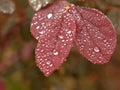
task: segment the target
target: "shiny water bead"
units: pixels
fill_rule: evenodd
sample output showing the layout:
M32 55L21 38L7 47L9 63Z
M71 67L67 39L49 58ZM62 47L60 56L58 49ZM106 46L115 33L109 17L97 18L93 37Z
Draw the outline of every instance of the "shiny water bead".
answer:
M98 47L94 47L94 52L100 52L100 49Z
M52 13L49 13L47 16L48 20L49 19L52 17Z

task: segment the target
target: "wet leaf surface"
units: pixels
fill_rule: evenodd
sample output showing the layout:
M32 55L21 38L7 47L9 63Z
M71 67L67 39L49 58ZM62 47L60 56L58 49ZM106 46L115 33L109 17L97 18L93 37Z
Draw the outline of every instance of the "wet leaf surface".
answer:
M45 75L45 76L49 76L52 72L59 68L59 67L65 60L68 54L73 43L73 39L75 43L81 54L90 61L95 64L102 64L107 63L110 59L115 49L116 45L116 33L114 27L109 19L101 12L95 9L76 6L70 4L65 1L56 1L56 2L49 6L36 12L33 18L31 25L31 32L34 37L38 40L38 44L36 50L36 61L37 65Z
M50 75L54 70L58 69L61 64L66 60L66 58L70 51L72 45L73 39L75 35L75 30L76 28L74 19L71 14L67 13L63 13L63 11L66 9L63 6L68 4L64 1L60 3L59 2L55 2L57 3L52 5L54 6L46 8L46 10L40 11L34 15L32 24L31 28L31 31L36 38L37 40L38 38L38 44L36 50L36 62L38 67L43 71L46 76ZM62 7L60 8L61 5ZM52 9L55 8L54 10ZM37 26L36 24L37 22ZM48 23L45 23L46 22Z
M36 65L35 60L35 55L34 51L35 47L37 44L37 40L33 38L33 37L30 32L30 24L32 17L33 13L35 13L29 5L28 0L14 0L16 8L15 12L11 15L11 14L0 13L0 66L3 66L2 68L0 67L0 83L2 83L2 86L8 90L120 90L120 40L120 36L117 31L119 31L117 23L119 20L119 13L120 7L115 5L116 4L108 4L115 1L108 0L107 2L104 0L68 0L77 5L91 7L97 8L98 9L104 13L110 18L115 26L117 34L117 46L115 50L115 52L112 56L111 60L107 63L102 65L98 65L90 63L85 57L83 57L75 47L71 48L71 49L70 53L66 59L67 61L61 65L59 69L54 72L53 74L46 78ZM12 22L8 22L11 17L14 17ZM6 32L3 36L4 29L2 28L7 28ZM7 26L11 26L8 28L6 27L6 23L8 23ZM35 43L33 44L35 45L31 45L31 42ZM109 11L111 15L109 16ZM29 54L30 56L28 60L28 58Z
M112 24L108 18L101 12L95 9L82 7L77 7L76 9L74 6L72 12L75 13L76 13L74 17L76 18L77 24L77 30L75 42L76 46L78 47L81 54L87 58L87 59L96 64L96 63L101 64L108 62L110 60L111 56L113 53L116 46L116 33L114 28Z

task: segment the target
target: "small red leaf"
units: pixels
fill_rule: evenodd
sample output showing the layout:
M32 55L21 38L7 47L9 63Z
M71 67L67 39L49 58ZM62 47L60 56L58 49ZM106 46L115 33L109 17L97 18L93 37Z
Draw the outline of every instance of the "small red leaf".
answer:
M85 57L90 61L93 63L102 64L108 62L110 58L113 53L116 46L116 35L115 30L112 24L108 18L101 12L95 9L82 7L72 7L70 11L72 13L73 13L76 20L77 30L76 36L75 43L79 50L81 54Z
M32 24L31 27L31 31L33 35L38 41L37 47L35 52L36 56L36 61L37 65L41 70L44 74L45 76L49 76L52 72L59 68L60 65L64 62L70 51L75 35L76 28L75 21L72 15L68 13L64 13L65 9L66 11L66 7L64 7L68 5L69 4L65 1L63 1L59 3L59 1L58 1L51 6L41 10L37 12L33 18Z

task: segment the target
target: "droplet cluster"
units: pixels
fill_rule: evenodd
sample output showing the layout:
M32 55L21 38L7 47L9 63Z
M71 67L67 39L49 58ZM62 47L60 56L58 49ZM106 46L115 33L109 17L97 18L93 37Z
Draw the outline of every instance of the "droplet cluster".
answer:
M46 8L41 9L40 11L36 12L33 18L31 25L31 32L34 37L38 40L38 42L35 53L36 57L36 61L37 65L44 74L45 76L49 76L52 72L59 68L59 67L66 59L68 55L73 44L74 43L82 55L91 62L95 64L101 64L105 63L109 61L111 56L113 53L116 46L116 36L114 28L112 24L108 18L102 13L98 10L89 8L72 6L71 5L71 8L69 3L65 1L56 1L56 2ZM67 11L66 7L68 7Z

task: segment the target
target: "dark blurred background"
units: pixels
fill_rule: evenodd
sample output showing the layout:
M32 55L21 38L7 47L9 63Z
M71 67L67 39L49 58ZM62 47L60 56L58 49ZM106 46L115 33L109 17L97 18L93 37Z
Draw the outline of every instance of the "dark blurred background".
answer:
M117 37L118 41L117 43L117 47L109 63L102 65L95 65L91 63L79 54L79 52L73 47L68 57L67 56L67 61L61 66L59 70L55 71L51 76L47 77L44 76L40 70L36 67L34 50L36 46L37 41L31 36L30 29L30 24L32 17L35 12L34 11L29 5L27 0L13 0L16 8L14 13L10 14L0 13L0 90L120 90L120 0L67 0L77 5L96 8L105 13L112 21L116 29Z

